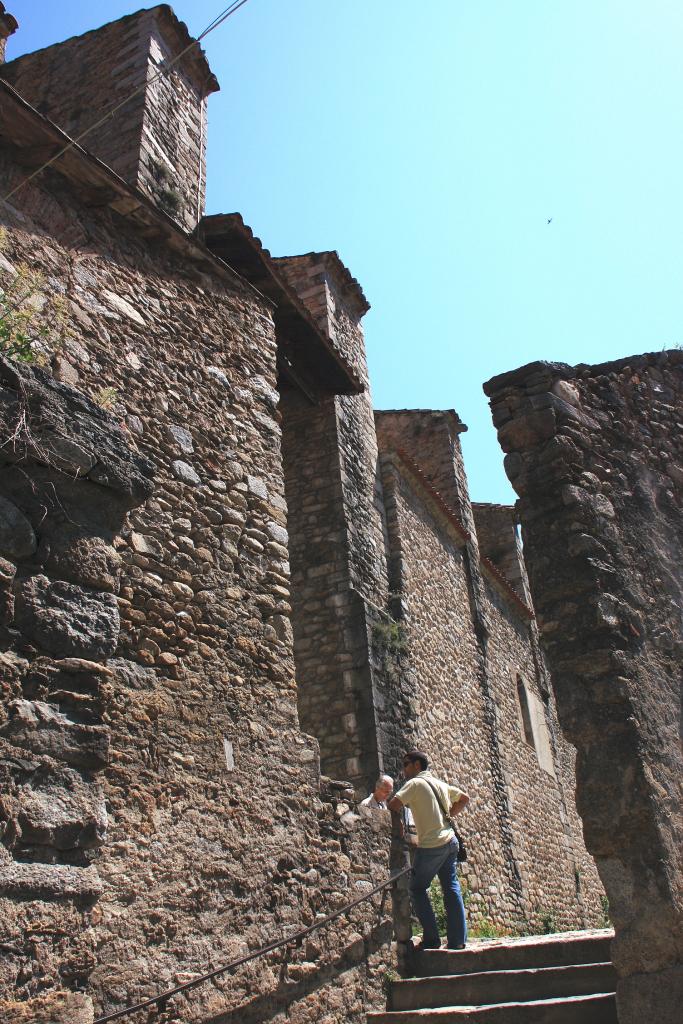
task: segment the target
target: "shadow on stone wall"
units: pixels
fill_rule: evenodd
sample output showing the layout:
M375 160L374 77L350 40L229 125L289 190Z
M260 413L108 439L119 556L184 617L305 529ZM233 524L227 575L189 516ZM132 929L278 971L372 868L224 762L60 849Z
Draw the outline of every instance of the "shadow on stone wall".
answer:
M344 974L357 968L374 956L384 947L387 964L393 963L391 958L392 924L387 920L380 920L371 928L365 927L366 935L360 934L333 960L322 965L308 962L288 969L286 957L274 970L278 969L279 981L278 986L231 1011L207 1018L206 1024L265 1024L274 1017L289 1010L293 1004L305 1000L309 1005L329 984L344 985ZM328 1004L330 992L325 990L320 1007L321 1015L331 1008ZM348 980L355 990L359 988L357 975L352 975ZM376 1005L376 978L371 983L373 990L372 997Z

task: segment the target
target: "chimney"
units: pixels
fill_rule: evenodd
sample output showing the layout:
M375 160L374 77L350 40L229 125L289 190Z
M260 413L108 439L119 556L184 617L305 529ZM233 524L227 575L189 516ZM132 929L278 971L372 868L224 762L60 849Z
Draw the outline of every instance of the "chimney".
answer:
M206 98L219 87L203 53L167 3L125 17L83 34L1 65L0 74L28 102L75 139L135 91L137 95L81 141L81 145L146 194L187 231L194 230L205 209Z
M5 63L5 52L8 37L14 33L18 27L18 23L12 15L6 12L4 4L0 1L0 64Z

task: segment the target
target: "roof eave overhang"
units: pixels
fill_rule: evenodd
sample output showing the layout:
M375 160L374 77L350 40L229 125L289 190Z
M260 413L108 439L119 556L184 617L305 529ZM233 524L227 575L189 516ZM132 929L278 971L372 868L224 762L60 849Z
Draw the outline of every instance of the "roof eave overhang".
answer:
M313 374L316 384L334 394L354 394L364 391L363 383L350 366L337 351L328 337L319 327L296 293L278 271L277 262L238 213L205 216L199 224L198 234L208 249L225 259L275 305L274 319L281 339L287 339L296 351L298 359L304 361L309 375Z

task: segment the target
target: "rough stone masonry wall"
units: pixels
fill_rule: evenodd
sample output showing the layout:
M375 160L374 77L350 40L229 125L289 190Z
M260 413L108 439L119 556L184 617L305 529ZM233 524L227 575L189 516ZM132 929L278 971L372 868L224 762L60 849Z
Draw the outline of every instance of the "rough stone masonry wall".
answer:
M481 574L479 570L479 553L474 519L468 493L467 480L459 434L467 429L454 411L424 410L391 410L376 413L377 428L381 451L402 450L415 462L426 479L454 512L466 534L465 562L474 624L480 643L486 635L488 627L485 616L485 604Z
M488 607L480 565L479 553L470 502L459 434L465 427L453 411L400 410L376 413L378 435L382 452L402 451L412 462L427 485L436 492L437 502L446 504L451 521L455 520L463 541L463 566L469 602L469 616L477 643L477 655L470 669L477 673L488 732L487 747L490 759L491 779L490 793L493 797L500 839L503 846L502 862L508 866L510 887L517 891L517 900L522 898L522 883L516 860L509 802L506 790L505 768L497 730L497 713L487 655L490 630Z
M679 1020L683 987L683 841L681 736L681 619L683 600L680 559L683 536L683 454L681 443L683 396L683 353L674 350L591 367L538 362L493 379L485 386L506 458L506 470L517 491L531 588L553 681L562 729L577 749L577 798L588 849L594 856L608 895L616 934L612 954L620 978L617 991L619 1022Z
M173 44L169 37L166 19L155 18L153 12L147 12L146 19L150 37L147 70L147 85L137 185L190 232L195 228L204 212L206 176L207 112L206 95L217 88L207 67L204 72L203 61L186 63L180 60L165 77L159 74L165 63L170 62L184 46L183 42Z
M381 484L379 477L378 452L361 318L369 305L356 294L357 285L334 253L324 253L301 257L289 257L276 260L276 264L341 354L355 371L366 389L360 395L341 395L336 397L337 441L346 526L349 575L352 586L365 597L383 607L387 596L385 538Z
M469 895L468 914L471 926L488 922L507 929L575 928L600 921L599 883L592 891L588 915L577 897L575 867L580 863L587 878L584 890L597 878L585 849L574 854L573 839L563 804L561 764L551 776L541 766L535 750L525 742L518 715L516 677L522 673L532 691L539 692L527 624L487 582L484 587L490 631L487 658L496 713L496 732L504 774L504 795L509 812L515 846L510 850L499 828L496 787L500 786L492 759L489 719L481 682L483 665L472 618L464 556L465 540L410 474L410 468L394 456L384 456L383 473L392 554L400 552L400 568L391 585L401 593L403 637L414 673L415 742L433 757L435 770L461 785L472 797L461 824L471 855L463 870Z
M105 663L117 648L120 624L118 603L120 557L112 543L130 508L140 504L151 493L151 465L129 448L115 419L46 374L0 358L0 650L1 703L0 708L0 895L3 899L3 955L0 979L3 991L12 990L18 973L21 987L50 972L58 962L61 984L79 987L86 982L95 962L88 932L89 914L104 888L96 867L99 852L106 841L108 821L102 773L112 762L109 708L115 702L114 675Z
M302 728L319 739L322 768L328 775L366 781L378 772L376 727L369 675L367 630L363 605L356 591L349 587L348 546L337 442L335 398L320 396L315 406L297 389L282 385L280 406L283 422L283 456L288 514L289 545L292 573L294 651L298 684L298 706Z
M492 628L488 654L497 668L493 674L498 683L496 700L500 717L498 731L508 767L508 795L514 805L516 818L525 824L516 828L520 874L525 884L525 900L530 911L545 918L545 927L558 924L558 907L564 914L562 922L567 925L567 908L574 923L592 924L604 922L603 891L594 862L586 851L575 802L575 751L559 731L555 705L534 619L528 621L515 614L515 605L487 581L488 602L498 608L500 614L490 616ZM514 510L506 506L472 503L480 552L490 559L528 605L531 601ZM521 677L530 708L533 743L527 742L516 689ZM542 822L553 821L552 835L543 834ZM510 642L519 650L516 658L509 660Z
M572 929L604 925L603 893L594 862L585 848L575 804L574 753L559 733L555 703L537 663L531 633L534 625L516 611L513 601L503 598L488 580L484 581L490 631L487 648L488 675L495 706L496 732L512 829L514 866L519 879L513 879L513 890L517 892L523 918L535 931ZM532 744L525 735L517 688L521 678L531 710Z
M190 40L179 29L174 14L162 6L126 17L85 34L24 56L1 67L0 75L17 89L20 95L75 139L101 119L106 113L132 93L146 86L113 117L85 137L83 145L129 182L145 191L170 215L190 231L194 229L204 209L205 185L206 115L205 96L218 88L199 50L182 60L164 77L159 76L164 62L172 60Z
M484 714L479 677L481 659L473 626L463 554L464 540L427 508L427 499L411 486L398 462L387 457L382 460L392 551L400 551L400 568L391 583L401 595L401 641L406 645L414 672L412 740L431 756L435 771L462 787L471 797L471 803L460 822L469 846L470 859L463 869L470 890L469 923L481 923L485 916L501 927L520 923L521 913L508 884L505 852L500 845L493 791L488 727Z
M517 529L513 507L484 503L471 503L480 553L490 559L524 602L529 603L530 599L524 567L521 542Z
M25 263L44 276L32 303L49 333L41 344L60 377L107 404L156 473L154 496L130 517L113 540L121 561L119 594L100 599L121 618L118 645L105 656L110 763L100 775L107 813L107 838L98 851L99 901L83 909L71 895L50 903L20 891L5 895L2 914L6 971L3 994L23 1000L48 987L87 987L100 1010L120 1008L307 924L386 872L386 856L341 838L323 824L336 818L334 809L320 803L316 743L299 731L289 620L287 551L281 540L286 521L277 403L276 342L269 308L248 286L209 261L194 263L181 251L174 256L107 208L90 209L79 202L64 179L49 173L17 194L22 207L2 206L6 235L0 273L7 284ZM195 992L179 1009L183 1020L250 1019L240 1008L247 999L259 1001L251 1019L282 1021L290 1011L300 1021L360 1022L370 992L380 1001L380 985L362 983L369 969L364 959L376 940L376 911L349 924L340 921L322 949L322 970L309 967L314 949L289 952L300 973L294 987L264 961ZM38 572L31 583L37 609L53 589L68 616L68 583L41 586ZM79 692L75 666L62 663L60 689ZM1 171L9 187L22 174L4 152ZM12 645L4 682L18 695ZM79 934L83 955L74 962L70 936Z

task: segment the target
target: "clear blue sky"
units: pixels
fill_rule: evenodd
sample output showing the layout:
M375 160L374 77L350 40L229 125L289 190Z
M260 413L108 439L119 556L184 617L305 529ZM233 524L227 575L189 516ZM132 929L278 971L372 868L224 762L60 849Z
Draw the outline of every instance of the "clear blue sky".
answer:
M492 375L536 359L594 362L681 344L683 101L683 4L678 0L253 0L206 40L205 49L223 90L210 100L208 213L239 211L275 255L335 248L361 283L373 307L365 321L375 407L456 408L471 430L463 437L473 499L511 501L481 384ZM128 0L4 0L22 26L9 45L9 59L139 9ZM175 11L197 35L228 0L177 0Z

